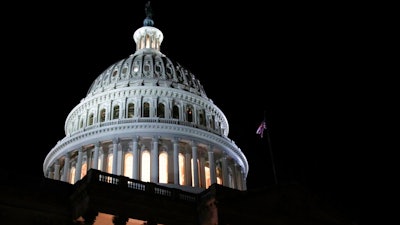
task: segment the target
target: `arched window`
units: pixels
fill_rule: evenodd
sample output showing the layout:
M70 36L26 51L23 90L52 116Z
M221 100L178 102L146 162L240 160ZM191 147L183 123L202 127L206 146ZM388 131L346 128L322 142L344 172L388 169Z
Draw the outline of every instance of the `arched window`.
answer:
M133 178L133 154L130 152L129 152L125 154L124 161L124 176L131 178Z
M193 122L193 111L191 107L192 106L188 106L186 112L186 117L188 122Z
M119 70L115 70L115 72L114 70L112 76L115 77L117 75L118 71Z
M88 122L88 126L93 125L94 114L92 112L89 116Z
M155 70L157 73L158 75L161 71L161 66L159 61L156 65Z
M119 119L119 109L120 109L119 105L115 105L113 109L113 119Z
M134 103L129 103L128 106L128 111L127 115L129 115L126 117L130 118L133 118L134 116L134 107L135 107Z
M100 122L104 122L105 121L106 111L105 109L101 109L100 112Z
M148 150L144 150L142 154L141 174L141 181L148 182L150 182L150 152Z
M157 109L157 117L161 118L165 118L165 107L163 103L159 103Z
M199 110L199 119L200 125L205 126L206 126L206 123L205 114L204 110Z
M210 125L211 129L215 129L215 117L213 114L210 120Z
M168 156L166 151L162 151L159 156L159 183L168 183Z
M147 102L146 101L143 105L143 117L150 117L150 104Z
M122 71L122 75L124 75L124 77L127 71L127 67L124 67Z
M175 119L179 119L179 108L176 104L175 106L174 104L172 112L172 117Z

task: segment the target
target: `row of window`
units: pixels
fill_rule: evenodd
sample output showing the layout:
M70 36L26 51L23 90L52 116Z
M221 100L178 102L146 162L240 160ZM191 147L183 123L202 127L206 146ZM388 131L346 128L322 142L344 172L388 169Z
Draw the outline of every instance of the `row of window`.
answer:
M150 117L154 116L160 118L165 118L168 116L174 119L184 120L188 122L194 122L202 126L206 127L207 125L205 114L205 110L198 110L196 122L193 111L193 107L190 106L186 107L186 111L184 117L185 118L180 118L180 111L178 105L173 105L170 116L166 114L166 108L164 103L158 103L157 108L155 115L151 115L151 110L150 103L144 101L143 107L138 117ZM125 118L135 118L135 103L129 103L127 107ZM123 118L120 114L120 105L115 105L110 116L112 120ZM97 119L98 122L105 122L107 119L107 115L106 117L107 110L104 108L99 111L99 115ZM90 113L87 122L87 126L90 126L96 123L96 118L94 113ZM215 125L215 117L211 116L208 124L210 128L214 130L216 126ZM84 128L85 122L84 118L80 118L79 129Z

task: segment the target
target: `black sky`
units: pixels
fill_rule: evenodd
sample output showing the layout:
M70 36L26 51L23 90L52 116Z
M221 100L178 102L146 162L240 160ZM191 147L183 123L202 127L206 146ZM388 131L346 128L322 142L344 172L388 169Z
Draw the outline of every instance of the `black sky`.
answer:
M362 90L354 90L358 79L354 57L358 48L351 21L342 22L347 13L343 11L332 12L331 5L296 5L281 3L230 2L229 4L203 1L197 3L181 2L151 1L155 25L165 36L160 49L166 56L176 61L189 70L200 80L208 96L225 114L230 125L229 137L242 149L249 162L248 189L265 187L274 183L269 149L273 152L278 182L282 184L298 183L346 207L354 214L361 213L365 181L365 139L359 134L365 127L361 121L358 105L363 103ZM39 5L29 14L14 14L4 26L3 57L7 57L4 74L7 90L2 90L5 101L4 118L9 125L9 136L6 142L12 145L3 149L13 157L2 164L3 168L13 168L27 175L42 176L42 164L46 155L64 136L64 122L69 113L86 94L92 82L108 66L134 53L136 47L131 35L143 24L145 1L131 1L130 3L82 5L52 3L46 6L46 10ZM269 130L271 150L266 138L262 139L254 133L265 116ZM18 157L20 165L14 164Z

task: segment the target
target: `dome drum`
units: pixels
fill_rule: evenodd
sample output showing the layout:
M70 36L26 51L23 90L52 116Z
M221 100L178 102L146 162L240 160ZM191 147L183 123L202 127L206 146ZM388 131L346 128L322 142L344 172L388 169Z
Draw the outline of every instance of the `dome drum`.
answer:
M71 175L64 174L64 178L61 178L65 168L76 170L76 164L84 164L84 172L89 167L107 171L111 173L112 168L107 167L107 162L103 161L105 157L112 155L114 150L118 151L118 155L113 155L119 159L115 162L119 168L112 171L113 174L123 175L135 179L142 179L143 177L133 176L130 172L124 169L129 167L132 171L132 160L125 158L126 155L141 154L147 149L150 155L157 154L161 157L160 153L165 152L170 166L166 169L169 174L173 173L176 154L178 152L184 156L189 158L200 157L202 162L213 163L220 172L218 179L221 183L229 181L233 188L243 189L243 186L235 187L235 183L242 179L247 175L248 167L245 157L239 153L241 153L240 149L232 142L219 136L209 134L208 132L200 131L198 129L155 125L151 126L145 124L141 124L134 127L123 125L117 125L113 127L103 127L82 132L71 137L65 138L54 148L45 160L44 168L48 175L53 177L55 172L60 178L73 183L78 180L71 180ZM230 172L228 178L223 176L221 160L228 160L227 168ZM187 184L199 188L206 188L204 182L200 184ZM174 179L171 176L165 184L174 183ZM96 150L104 152L95 154L95 145L101 145ZM136 165L138 167L142 164L141 157ZM151 182L162 183L157 178ZM202 172L195 176L205 176ZM83 154L82 159L79 159L79 154ZM93 165L96 160L98 165ZM65 162L70 166L64 166ZM210 174L206 175L210 180ZM202 165L203 170L207 168ZM120 147L114 147L115 144ZM156 154L154 151L156 145ZM66 161L67 156L70 158ZM54 170L58 167L58 171Z

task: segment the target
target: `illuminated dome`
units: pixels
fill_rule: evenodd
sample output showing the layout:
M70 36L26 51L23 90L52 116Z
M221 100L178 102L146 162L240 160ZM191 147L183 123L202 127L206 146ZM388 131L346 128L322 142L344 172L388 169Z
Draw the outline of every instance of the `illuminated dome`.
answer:
M151 12L146 11L146 17L141 28L134 31L133 38L136 44L136 51L127 57L109 66L94 80L86 95L77 106L73 108L66 119L64 128L66 136L53 147L44 160L43 171L46 177L71 183L75 183L85 176L88 170L92 168L111 174L125 176L129 178L178 188L193 192L199 192L216 183L235 189L246 190L246 179L248 171L247 159L234 141L228 138L229 128L228 122L224 114L207 96L200 82L193 74L178 63L161 53L160 48L163 38L163 33L155 27Z

